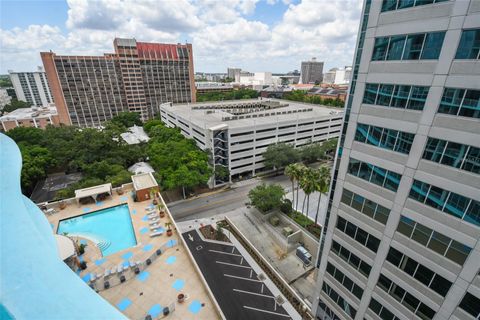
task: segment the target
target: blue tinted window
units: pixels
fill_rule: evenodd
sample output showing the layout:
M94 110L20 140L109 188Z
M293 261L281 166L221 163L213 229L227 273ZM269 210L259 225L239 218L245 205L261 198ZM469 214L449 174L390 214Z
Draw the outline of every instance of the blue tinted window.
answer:
M367 163L362 162L356 159L350 158L348 169L348 173L392 191L397 191L400 182L401 175Z
M420 58L420 54L422 50L423 42L424 42L425 34L416 34L414 35L408 35L406 43L405 50L403 58L405 60L417 60Z
M455 59L479 59L480 51L480 29L476 29L472 30L463 30L460 42L456 54Z
M424 159L432 161L478 174L480 173L480 148L433 138L429 138L427 142L423 156Z
M382 37L380 38L376 38L375 41L372 59L374 61L385 60L385 59L387 52L388 47L389 39L388 37Z
M363 103L365 103L398 108L405 108L413 110L423 110L429 91L429 87L401 85L381 84L373 84L367 83L364 94Z
M425 40L422 53L421 55L421 59L438 59L438 58L440 54L443 43L444 38L445 36L445 32L436 32L434 33L428 33Z
M438 59L443 44L445 32L440 32L427 33L407 35L397 35L389 37L380 37L375 39L374 49L372 56L372 61L395 60L407 60L430 59Z
M411 146L413 142L414 134L407 133L389 129L373 126L371 126L359 123L357 126L357 130L355 136L355 140L372 145L377 146L399 152L407 154L409 153Z
M414 180L410 192L409 197L424 204L470 223L480 226L480 207L479 202L469 198L417 180Z
M403 9L408 8L415 6L415 7L420 6L448 1L449 0L383 0L381 12L383 12Z
M386 58L386 60L401 60L402 58L403 49L405 45L406 36L403 35L399 36L391 36L388 51Z
M377 93L379 85L377 84L366 84L365 92L364 94L363 103L371 104L375 104L376 100Z

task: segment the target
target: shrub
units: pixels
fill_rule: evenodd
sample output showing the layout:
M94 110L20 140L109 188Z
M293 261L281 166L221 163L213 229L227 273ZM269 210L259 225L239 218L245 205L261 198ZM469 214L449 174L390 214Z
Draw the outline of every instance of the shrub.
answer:
M287 199L284 199L281 205L280 204L280 209L282 213L288 214L292 212L292 204L291 200Z

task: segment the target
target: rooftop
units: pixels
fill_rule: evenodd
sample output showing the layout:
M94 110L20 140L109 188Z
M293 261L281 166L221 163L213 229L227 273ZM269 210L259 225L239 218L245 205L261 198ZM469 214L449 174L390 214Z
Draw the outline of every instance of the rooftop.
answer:
M55 106L49 106L47 107L42 107L20 108L13 111L1 117L0 116L0 121L7 121L27 119L48 117L57 115L57 110Z
M137 144L143 142L148 142L150 138L148 136L145 132L143 128L143 127L138 126L134 125L133 127L128 128L127 132L121 134L122 139L128 144Z
M266 125L276 122L290 122L293 117L300 119L324 118L327 119L333 116L343 114L343 111L325 106L308 104L285 100L269 99L249 99L247 100L242 100L188 104L182 104L172 105L168 103L161 106L165 110L175 114L201 128L210 128L225 125L232 129L250 127L261 125Z
M151 172L147 173L145 173L132 176L132 180L134 187L135 190L139 190L151 188L159 186L158 185L158 184L153 176Z

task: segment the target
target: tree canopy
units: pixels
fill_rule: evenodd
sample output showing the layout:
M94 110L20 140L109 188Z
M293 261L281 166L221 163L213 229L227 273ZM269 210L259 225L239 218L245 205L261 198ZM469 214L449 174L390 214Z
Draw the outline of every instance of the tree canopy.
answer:
M72 126L48 126L45 130L34 128L18 127L6 132L20 147L23 159L22 178L22 188L25 193L30 193L38 181L46 177L47 173L60 172L81 172L83 176L82 180L56 195L58 196L72 196L75 189L111 181L115 187L130 181L130 174L127 170L128 166L146 158L146 144L129 145L120 139L112 139L116 135L109 129L100 130L91 128L79 128ZM138 115L121 117L134 120ZM112 123L108 121L104 124L107 129ZM129 123L122 121L122 126Z
M226 92L217 92L201 93L197 93L197 102L216 101L231 100L248 99L252 99L256 98L260 95L256 90L248 89L239 89L237 90L233 90Z
M169 128L155 120L150 120L145 125L146 130L151 138L149 142L147 151L152 167L156 170L156 175L163 189L172 190L170 189L182 188L185 196L185 189L189 189L207 183L212 174L212 169L209 163L208 154L197 147L194 140L185 138L180 132L179 128Z
M338 99L331 99L329 98L323 99L319 96L313 95L308 95L305 91L301 90L294 90L290 92L283 95L283 99L302 102L308 103L325 105L330 106L343 108L345 103L342 100Z
M31 103L15 99L12 99L10 103L4 106L4 107L2 110L2 114L8 113L13 111L17 109L24 108L28 108L32 106L32 104Z
M257 186L249 191L248 196L252 205L260 211L264 213L274 209L279 208L282 204L282 200L285 194L285 192L282 186L274 184L267 185L264 183L258 186Z
M273 168L277 169L277 170L286 166L289 164L297 162L299 159L299 151L295 150L293 146L285 143L279 143L273 144L268 146L266 151L263 153L263 157L265 160L265 166L268 168Z

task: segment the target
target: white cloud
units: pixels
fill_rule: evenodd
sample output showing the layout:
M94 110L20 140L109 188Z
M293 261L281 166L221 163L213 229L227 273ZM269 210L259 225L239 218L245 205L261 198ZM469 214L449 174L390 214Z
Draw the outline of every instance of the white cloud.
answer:
M176 43L189 39L193 43L195 63L195 69L199 71L225 71L227 66L238 66L251 71L286 71L299 68L301 60L315 56L320 60L324 60L328 66L339 66L351 64L361 7L360 1L352 0L333 1L306 0L293 4L291 0L261 0L273 5L286 5L286 10L281 20L271 26L255 19L255 10L259 0L90 0L68 0L68 18L65 23L66 29L62 30L62 26L40 25L31 25L23 29L0 30L0 52L1 72L11 69L28 70L41 63L38 52L51 49L59 54L102 54L113 50L112 42L115 37L134 37L141 41L150 41Z

